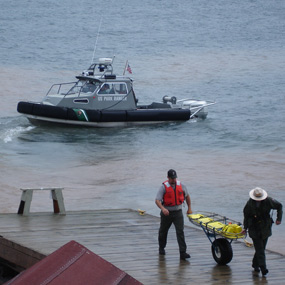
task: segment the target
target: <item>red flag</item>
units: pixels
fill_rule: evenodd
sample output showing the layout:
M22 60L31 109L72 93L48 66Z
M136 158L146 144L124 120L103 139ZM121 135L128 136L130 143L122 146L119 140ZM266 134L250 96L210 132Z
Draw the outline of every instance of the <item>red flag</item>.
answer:
M129 64L128 63L127 68L126 70L131 74L132 74L132 70Z

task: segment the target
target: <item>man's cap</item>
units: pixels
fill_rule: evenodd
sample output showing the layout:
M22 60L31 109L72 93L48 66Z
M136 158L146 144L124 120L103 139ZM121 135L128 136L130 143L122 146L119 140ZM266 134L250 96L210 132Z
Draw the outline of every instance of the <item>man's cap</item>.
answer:
M172 179L177 178L177 174L175 170L171 169L170 169L167 174L167 177L172 178Z
M252 189L249 193L250 198L256 201L261 201L266 199L268 195L266 191L263 189L259 187L255 187L257 188Z

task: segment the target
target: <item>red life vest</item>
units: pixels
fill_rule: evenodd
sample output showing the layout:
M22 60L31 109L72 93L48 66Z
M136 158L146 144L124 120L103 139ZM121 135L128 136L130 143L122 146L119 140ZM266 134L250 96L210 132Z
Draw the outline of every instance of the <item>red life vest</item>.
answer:
M173 189L168 181L163 182L163 184L165 187L166 193L164 194L163 201L165 206L172 206L181 205L184 201L184 194L180 181L176 181L176 188L175 190Z

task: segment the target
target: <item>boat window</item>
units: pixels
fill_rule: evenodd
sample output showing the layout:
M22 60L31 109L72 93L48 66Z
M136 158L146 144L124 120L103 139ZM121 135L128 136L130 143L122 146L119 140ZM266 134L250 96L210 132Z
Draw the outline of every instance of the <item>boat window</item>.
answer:
M90 101L86 98L82 98L84 99L74 99L73 102L75 103L84 104L88 104L89 102Z
M98 86L99 84L96 82L86 82L82 87L81 92L86 93L91 92L89 93L93 93Z
M55 84L51 86L51 87L47 93L47 95L56 95L54 94L66 95L75 93L75 88L76 90L77 83L73 82L68 82L70 83L65 83Z
M109 84L105 83L101 86L101 87L98 93L99 94L110 94L111 89Z
M114 88L116 93L121 94L127 94L127 87L125 83L121 83L119 84L115 84Z
M104 83L101 87L98 93L99 94L127 94L127 87L125 83Z
M66 95L69 95L79 93L81 88L82 88L82 84L79 82L77 82L67 93Z

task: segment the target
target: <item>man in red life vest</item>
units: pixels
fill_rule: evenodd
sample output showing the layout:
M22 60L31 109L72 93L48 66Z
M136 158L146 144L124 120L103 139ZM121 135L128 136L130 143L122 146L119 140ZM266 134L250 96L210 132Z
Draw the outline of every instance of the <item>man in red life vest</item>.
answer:
M185 199L188 207L187 214L192 214L191 205L191 200L186 187L181 182L177 180L177 175L176 170L170 169L167 174L168 180L162 183L157 194L155 202L157 206L161 209L161 220L158 237L159 247L159 255L165 255L165 247L167 243L167 239L168 231L173 222L176 230L176 234L180 252L180 258L184 260L191 257L186 251L187 247L185 242L184 229L184 220L182 210L182 204Z

